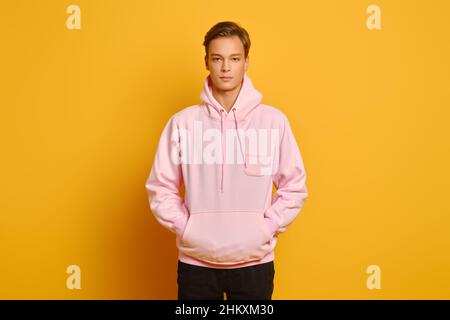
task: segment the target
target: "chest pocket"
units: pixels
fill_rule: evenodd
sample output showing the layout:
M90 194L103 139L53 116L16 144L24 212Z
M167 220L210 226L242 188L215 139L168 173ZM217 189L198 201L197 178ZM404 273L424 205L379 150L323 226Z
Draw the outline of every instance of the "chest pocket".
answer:
M273 157L265 155L263 156L256 155L254 154L246 153L246 161L247 165L244 169L245 174L249 176L269 176L273 175L274 161Z

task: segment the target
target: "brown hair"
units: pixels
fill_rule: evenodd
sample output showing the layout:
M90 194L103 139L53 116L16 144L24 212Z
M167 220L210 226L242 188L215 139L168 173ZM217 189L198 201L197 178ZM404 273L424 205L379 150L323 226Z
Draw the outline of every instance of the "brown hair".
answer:
M248 32L238 24L234 22L228 21L224 21L216 24L206 33L203 44L205 47L205 59L208 55L209 45L212 40L219 37L225 37L237 35L240 39L244 47L245 55L245 59L248 56L251 44L250 38Z

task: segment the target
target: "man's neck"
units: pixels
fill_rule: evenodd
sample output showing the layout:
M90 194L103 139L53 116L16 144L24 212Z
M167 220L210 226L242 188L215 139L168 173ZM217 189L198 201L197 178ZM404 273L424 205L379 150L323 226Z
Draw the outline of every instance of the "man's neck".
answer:
M242 82L239 86L232 90L227 91L217 90L213 85L212 88L212 93L214 97L227 112L228 113L231 109L235 102L242 86Z

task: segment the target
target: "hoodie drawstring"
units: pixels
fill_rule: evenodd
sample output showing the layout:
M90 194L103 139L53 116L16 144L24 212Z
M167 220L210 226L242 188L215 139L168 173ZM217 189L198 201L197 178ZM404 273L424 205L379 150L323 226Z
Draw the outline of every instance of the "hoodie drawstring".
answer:
M224 135L224 131L223 118L224 110L222 109L220 110L221 126L221 138L222 154L221 175L221 182L220 180L221 185L220 188L222 194L223 192L224 170L224 145L223 141ZM240 137L237 118L236 115L236 108L233 107L232 111L234 116L236 132L238 139L240 147L241 153L242 154L245 168L247 168L246 156L245 155L243 150L242 143Z
M221 173L221 191L223 194L223 188L224 170L224 155L223 138L223 114L224 110L222 109L220 110L221 122L221 137L222 155Z
M241 153L243 157L244 163L245 168L247 168L246 158L244 153L243 150L238 129L238 122L237 120L235 110L236 112L236 108L233 107L233 113L235 121L235 125L236 131L240 146Z

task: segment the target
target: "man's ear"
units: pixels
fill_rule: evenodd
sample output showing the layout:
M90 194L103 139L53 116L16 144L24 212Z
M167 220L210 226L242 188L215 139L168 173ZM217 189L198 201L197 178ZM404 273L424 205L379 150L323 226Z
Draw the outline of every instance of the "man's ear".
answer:
M245 60L245 70L246 72L249 66L249 56L247 56Z

